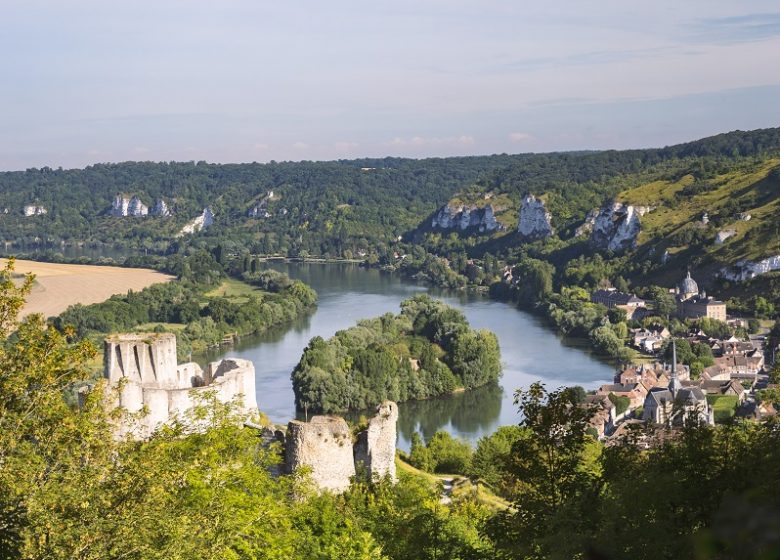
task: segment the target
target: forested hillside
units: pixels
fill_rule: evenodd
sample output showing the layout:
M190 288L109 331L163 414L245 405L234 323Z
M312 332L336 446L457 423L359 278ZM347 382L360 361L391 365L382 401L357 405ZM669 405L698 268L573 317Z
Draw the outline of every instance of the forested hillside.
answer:
M215 224L204 237L230 237L235 244L250 245L254 252L292 254L302 252L340 256L346 251L388 242L417 224L420 218L442 203L457 189L493 169L505 166L521 156L493 156L419 160L389 158L376 160L220 165L203 162L167 163L135 162L93 165L82 170L42 169L0 173L0 213L0 237L0 241L24 243L23 247L43 247L58 251L62 241L110 244L125 248L165 250L179 229L209 206L215 214ZM116 195L137 196L150 208L157 200L164 200L174 213L171 217L112 217L107 214ZM23 206L37 204L47 210L45 215L24 217ZM250 218L247 213L260 204L268 217ZM275 194L263 203L269 192Z
M116 164L97 164L81 170L43 169L0 173L0 240L11 253L49 252L50 256L69 246L84 244L124 251L166 252L182 227L209 206L216 216L213 226L197 235L202 245L245 249L258 254L381 259L388 256L397 237L429 224L432 213L447 202L485 204L486 194L500 207L498 218L505 230L464 242L466 246L502 237L502 247L519 245L513 234L522 196L528 192L540 196L550 213L557 238L570 242L589 211L616 197L636 203L652 185L678 185L670 189L659 188L660 200L649 203L677 205L688 197L726 183L741 191L736 200L722 201L730 209L751 208L752 199L766 203L773 183L760 183L771 167L770 158L780 156L780 129L734 132L666 148L637 150L482 156L417 160L394 158L325 162L299 162L234 164L129 162ZM107 215L115 196L136 197L149 208L161 199L173 211L170 217L114 217ZM702 196L689 212L664 216L665 228L689 222L692 210L708 203ZM414 239L436 249L449 233L433 231ZM28 216L22 214L25 204L44 208L47 214ZM749 181L752 176L759 184L755 195ZM767 217L773 208L767 207L758 217ZM648 229L643 241L655 231Z

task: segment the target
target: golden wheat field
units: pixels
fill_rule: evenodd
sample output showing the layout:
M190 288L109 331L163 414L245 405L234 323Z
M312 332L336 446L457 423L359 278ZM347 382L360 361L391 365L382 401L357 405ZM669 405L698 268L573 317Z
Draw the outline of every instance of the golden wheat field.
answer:
M33 261L16 260L14 274L22 274L31 273L35 275L35 284L21 313L22 317L32 313L40 313L47 317L58 315L69 306L78 303L89 304L103 301L115 294L123 294L130 290L140 290L153 284L172 280L175 277L152 270L104 266L47 263ZM0 267L5 267L8 259L0 259Z

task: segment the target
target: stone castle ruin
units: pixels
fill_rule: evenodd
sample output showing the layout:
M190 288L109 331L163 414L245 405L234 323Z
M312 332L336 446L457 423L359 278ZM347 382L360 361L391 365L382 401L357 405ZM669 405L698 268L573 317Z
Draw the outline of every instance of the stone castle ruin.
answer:
M104 374L114 406L122 407L130 413L137 413L146 408L147 413L136 422L131 423L124 421L117 426L117 435L121 437L130 434L139 438L148 437L160 426L185 413L198 403L198 393L213 391L220 402L229 402L240 395L243 411L249 414L257 410L254 366L250 361L232 358L210 363L205 371L196 363L177 364L176 337L171 333L150 333L146 334L121 334L107 338L104 343Z
M244 413L248 416L257 411L254 367L251 361L231 358L208 364L205 371L196 363L177 364L175 335L171 333L151 333L147 334L119 334L107 338L104 343L104 376L108 383L107 391L113 407L121 407L131 414L143 413L137 419L125 418L117 423L116 437L129 436L142 439L151 436L159 427L184 414L198 403L198 394L212 390L220 402L228 402L240 396ZM332 416L314 416L309 423L295 420L288 423L286 434L266 429L284 444L284 472L291 473L302 467L307 467L316 486L322 491L343 492L349 487L351 479L357 476L396 479L395 456L398 409L396 403L388 401L380 405L366 428L355 435L343 418ZM248 421L247 426L259 427Z
M374 478L389 477L396 480L395 456L398 409L396 402L386 401L378 407L376 416L371 419L366 429L358 433L355 441L348 425L343 418L331 416L314 416L310 422L293 421L289 422L284 442L285 450L285 469L289 474L301 467L309 467L313 481L321 491L343 492L349 487L351 478L359 474Z

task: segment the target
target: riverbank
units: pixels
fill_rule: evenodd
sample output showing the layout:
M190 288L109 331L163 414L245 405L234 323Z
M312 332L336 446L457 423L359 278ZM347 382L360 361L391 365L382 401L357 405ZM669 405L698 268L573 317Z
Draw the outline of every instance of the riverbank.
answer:
M88 338L98 343L107 335L119 332L173 332L177 338L178 357L180 361L189 359L192 355L245 336L263 332L275 326L287 323L311 310L316 304L317 294L306 285L278 272L243 272L240 279L226 274L225 269L206 252L187 256L173 256L160 266L177 272L178 280L164 284L155 284L136 292L130 291L90 305L71 306L53 319L54 325L63 332L71 326L79 338Z

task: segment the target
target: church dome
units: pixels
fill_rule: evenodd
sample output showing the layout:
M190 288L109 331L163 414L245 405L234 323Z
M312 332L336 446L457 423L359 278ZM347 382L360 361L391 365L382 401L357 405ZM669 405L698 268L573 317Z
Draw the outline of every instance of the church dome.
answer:
M679 289L680 293L685 294L695 294L699 292L698 284L693 279L688 271L687 277L680 283Z

